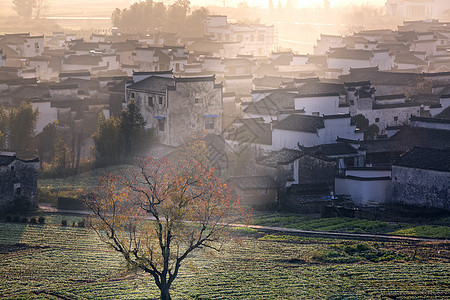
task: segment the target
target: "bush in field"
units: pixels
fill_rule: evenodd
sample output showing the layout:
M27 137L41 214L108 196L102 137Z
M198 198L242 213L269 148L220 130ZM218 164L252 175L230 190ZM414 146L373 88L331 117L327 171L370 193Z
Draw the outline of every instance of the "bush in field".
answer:
M67 226L67 221L68 220L64 219L61 221L61 225L63 226Z
M34 217L30 219L29 223L32 224L37 224L37 222L36 217L35 219Z
M78 224L79 229L80 228L84 228L85 226L85 225L84 221L79 221Z
M405 254L385 249L380 249L378 244L374 247L365 243L357 243L359 244L345 245L332 245L324 249L318 250L313 253L312 259L316 261L332 263L352 263L360 261L365 261L376 262L398 260L409 260L409 256Z
M40 216L38 220L39 224L44 225L45 223L45 217L44 216Z

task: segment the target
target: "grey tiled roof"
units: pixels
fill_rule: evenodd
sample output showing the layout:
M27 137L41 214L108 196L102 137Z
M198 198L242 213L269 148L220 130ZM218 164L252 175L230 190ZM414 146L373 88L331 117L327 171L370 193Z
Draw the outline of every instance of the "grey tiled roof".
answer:
M354 68L350 69L350 74L338 77L345 82L354 81L370 81L374 85L386 84L387 85L411 86L416 84L421 78L420 74L411 73L395 72L385 72L377 70L377 68Z
M300 87L299 88L299 94L312 94L333 93L345 94L345 89L344 84L337 83L319 82L307 82L306 84Z
M295 106L294 98L295 94L286 92L280 90L276 90L263 99L248 106L243 112L247 113L263 115L276 115L279 111L284 110L294 110Z
M277 88L283 83L289 82L293 81L293 79L288 77L274 76L269 76L265 75L264 77L258 78L253 79L253 83L257 86L260 86Z
M402 167L422 169L441 171L446 172L450 172L450 148L440 149L424 147L414 147L414 148L400 156L394 163L393 165Z
M277 151L274 151L270 152L268 156L261 157L257 159L257 163L261 165L272 167L276 167L280 165L285 165L291 163L296 160L302 156L302 151L298 150L284 148Z
M313 154L323 156L345 155L346 154L354 154L358 153L358 151L348 143L334 143L332 144L324 144L312 147L301 147L301 150Z
M64 64L70 64L81 65L94 66L98 65L101 61L101 57L97 56L89 55L70 55L64 62Z
M320 117L305 115L297 115L293 114L295 115L291 115L275 124L273 127L275 129L304 132L316 133L319 128L324 128L324 119Z
M156 76L152 76L137 82L127 87L130 89L148 92L155 92L162 93L166 92L167 87L172 86L174 86L174 82L175 82L173 78L162 77Z
M343 48L336 48L332 50L332 51L328 56L329 58L348 59L369 60L373 55L372 51L366 50L345 49Z
M16 159L16 157L14 156L0 155L0 166L6 166L8 165Z

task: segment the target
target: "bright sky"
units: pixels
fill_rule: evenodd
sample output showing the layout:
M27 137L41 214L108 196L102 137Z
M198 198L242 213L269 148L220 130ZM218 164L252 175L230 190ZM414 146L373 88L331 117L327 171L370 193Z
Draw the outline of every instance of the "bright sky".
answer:
M204 6L213 4L223 6L224 1L227 6L234 6L241 2L247 2L250 6L254 6L267 7L268 0L253 0L245 1L237 0L190 0L192 5L199 5ZM359 5L368 4L372 6L384 6L387 0L329 0L331 6L354 4ZM309 6L319 6L323 5L323 0L293 0L298 7ZM272 0L275 6L279 5L278 4L278 0ZM281 0L281 3L285 4L287 0Z

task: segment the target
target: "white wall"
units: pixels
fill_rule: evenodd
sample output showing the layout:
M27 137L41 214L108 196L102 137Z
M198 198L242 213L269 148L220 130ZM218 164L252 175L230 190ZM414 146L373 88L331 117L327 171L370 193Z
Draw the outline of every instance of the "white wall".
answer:
M355 133L356 125L350 125L350 118L337 118L335 119L325 119L324 122L325 127L318 130L320 144L336 143L337 137L344 138L355 140L363 140L365 135L361 132Z
M283 148L294 149L298 150L298 143L306 147L314 146L319 144L319 137L314 133L303 132L283 130L277 129L273 129L272 134L272 151L276 151Z
M339 113L342 111L339 107L339 96L313 96L307 97L295 98L295 109L300 110L304 108L307 115L312 115L313 112L318 112L319 116L326 115L334 115ZM348 113L348 107L347 110Z
M356 114L362 114L369 120L369 124L376 124L379 128L381 132L388 126L397 126L407 124L409 124L411 115L418 116L420 115L420 106L413 106L411 107L406 107L386 108L382 109L362 110L357 110ZM398 117L398 121L394 121L394 117ZM376 118L379 118L379 122L376 122Z
M377 202L381 204L385 203L386 201L390 201L392 194L392 180L360 180L345 178L335 177L335 194L342 194L351 195L352 201L358 205L364 205L369 202Z

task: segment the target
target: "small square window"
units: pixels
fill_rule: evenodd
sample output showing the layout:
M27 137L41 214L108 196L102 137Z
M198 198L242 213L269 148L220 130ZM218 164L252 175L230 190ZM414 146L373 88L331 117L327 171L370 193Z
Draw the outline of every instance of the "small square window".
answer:
M396 115L394 118L394 121L398 121L398 117Z
M380 120L380 118L375 118L375 122L378 123Z
M194 104L201 104L202 102L200 98L195 98L194 100Z

